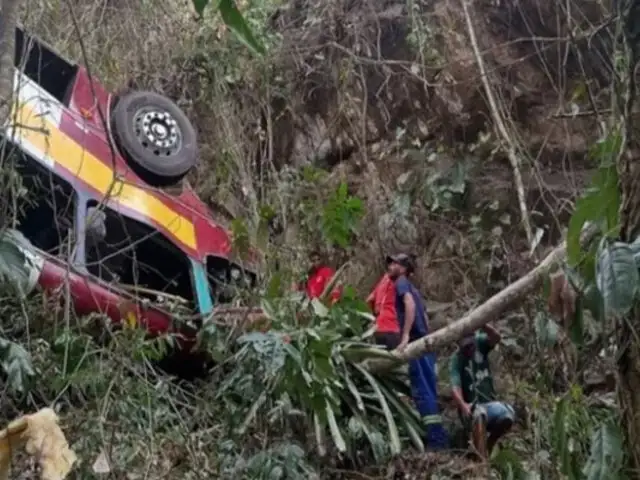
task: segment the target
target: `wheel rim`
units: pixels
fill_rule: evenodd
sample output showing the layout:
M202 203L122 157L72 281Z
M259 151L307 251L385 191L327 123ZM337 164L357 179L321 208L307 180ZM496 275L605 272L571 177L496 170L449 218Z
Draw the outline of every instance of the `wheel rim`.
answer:
M144 148L152 152L158 157L175 155L181 149L182 143L182 135L179 127L176 121L170 113L159 108L153 107L146 107L137 111L133 118L133 126L137 139Z

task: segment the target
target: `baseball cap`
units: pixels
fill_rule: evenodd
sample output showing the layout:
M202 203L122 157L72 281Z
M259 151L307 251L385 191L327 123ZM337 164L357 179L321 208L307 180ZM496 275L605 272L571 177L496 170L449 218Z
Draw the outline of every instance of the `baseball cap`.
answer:
M406 268L409 273L413 272L415 269L415 255L410 255L403 253L397 253L397 254L386 256L386 262L388 266L391 263L396 263Z

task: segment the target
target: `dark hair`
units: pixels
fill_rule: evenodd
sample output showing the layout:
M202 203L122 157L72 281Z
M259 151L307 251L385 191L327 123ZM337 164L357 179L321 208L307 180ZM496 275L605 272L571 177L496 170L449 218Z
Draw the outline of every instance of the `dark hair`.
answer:
M415 257L416 256L412 254L399 253L387 256L386 258L387 266L391 263L397 263L405 268L409 274L414 272L416 264Z

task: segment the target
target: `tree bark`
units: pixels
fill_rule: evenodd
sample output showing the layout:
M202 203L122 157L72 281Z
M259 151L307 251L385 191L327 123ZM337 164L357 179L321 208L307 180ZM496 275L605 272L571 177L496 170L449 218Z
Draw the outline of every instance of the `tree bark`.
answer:
M2 9L0 13L0 124L6 126L11 110L14 86L14 67L15 45L15 31L19 14L20 0L2 0Z

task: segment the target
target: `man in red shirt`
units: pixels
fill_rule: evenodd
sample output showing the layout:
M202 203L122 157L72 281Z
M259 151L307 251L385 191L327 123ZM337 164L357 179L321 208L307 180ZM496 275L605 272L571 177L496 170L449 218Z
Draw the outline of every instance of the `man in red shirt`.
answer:
M395 349L400 343L401 338L399 325L396 314L395 301L395 289L394 282L386 272L381 279L380 279L367 299L368 303L376 317L375 321L376 329L374 336L376 343L384 346L390 350Z
M335 270L323 263L320 253L317 251L312 251L309 257L310 259L310 268L308 272L307 279L304 285L304 290L310 298L319 298L323 293L335 274ZM331 305L335 303L341 298L341 289L337 285L330 294Z

